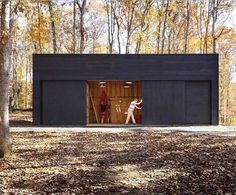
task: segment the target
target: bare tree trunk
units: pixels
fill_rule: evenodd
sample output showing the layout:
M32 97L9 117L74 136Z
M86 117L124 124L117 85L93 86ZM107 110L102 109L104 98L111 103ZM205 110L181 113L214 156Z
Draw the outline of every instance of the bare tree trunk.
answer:
M130 40L132 32L133 20L134 20L135 10L136 5L138 2L138 0L134 1L133 3L133 1L129 2L131 3L128 11L127 26L127 33L126 48L126 54L130 53L129 52L130 44Z
M116 1L113 3L115 3L114 7L112 3L111 6L111 8L113 13L114 19L114 25L116 22L117 30L117 35L118 51L120 55L121 52L121 48L120 33L120 29L121 25L119 19L119 15L118 17L116 13L117 7L117 3L120 3ZM120 6L119 4L118 11L120 11ZM115 27L114 28L115 30Z
M200 53L204 52L203 51L202 46L203 42L203 38L202 25L202 0L200 0L200 7L199 5L200 9L199 13L200 11L199 15L200 13L199 23L200 37Z
M0 35L0 158L1 158L9 154L11 149L10 139L9 128L9 106L8 108L9 98L8 94L9 86L8 80L9 76L9 69L7 61L7 53L9 52L7 46L8 38L6 21L7 5L9 1L6 0L1 2L1 10L0 14L1 18Z
M16 65L18 64L17 61L17 57L14 51L13 52L13 62L12 60L13 66L13 79L12 92L13 98L12 96L13 100L13 110L18 108L18 92L17 94L18 89L18 85L17 70L18 66Z
M131 19L132 20L128 21L127 26L127 33L126 48L126 54L130 53L129 52L130 42L131 32L131 28L133 21L132 23L133 19L133 15L132 13Z
M112 44L111 38L110 27L111 29L110 15L109 8L110 10L109 5L109 4L107 1L107 11L106 9L107 13L107 17L108 31L108 43L107 52L110 53L111 53L111 52L112 48L111 50Z
M13 48L14 36L10 36L8 42L9 55L8 58L9 75L9 79L13 81L14 77L14 52ZM10 5L9 14L9 34L12 35L13 30L13 26L15 18L15 13L12 8L13 7L12 2L13 1L9 1L9 7ZM13 86L9 86L9 110L13 110L14 105L13 90L10 90L14 87Z
M138 39L136 43L135 54L139 54L140 52L142 40L143 39L139 38Z
M86 0L83 0L82 3L82 5L80 5L80 4L77 0L77 4L79 8L80 12L80 53L83 53L85 48L84 47L85 36L84 21L85 8L86 4Z
M25 94L24 92L25 97L23 98L25 98L24 102L25 100L24 104L25 102L24 108L27 109L28 105L28 61L26 61L25 72L26 77L25 82Z
M76 49L76 0L74 0L73 9L73 53L75 53Z
M81 10L80 25L80 32L81 36L80 47L80 53L83 53L84 51L84 46L85 36L84 21L84 12L85 8L86 0L84 0L83 3L83 4L80 10Z
M118 21L119 20L116 20L117 26L117 37L118 43L118 47L119 55L121 52L121 48L120 35L120 25Z
M176 42L175 47L175 53L179 53L180 50L181 52L182 44L178 43L180 42L178 41L182 39L182 33L184 30L184 23L183 23L179 26L179 30L178 28L177 34L175 38Z
M96 45L96 41L93 37L92 40L92 53L94 54L95 53Z
M129 29L127 32L127 36L126 47L126 51L125 49L126 52L124 53L129 54L130 40L130 35L129 31L130 33Z
M209 0L208 3L208 14L207 12L208 16L207 14L206 27L204 41L204 47L205 53L208 53L208 34L209 28L210 14L211 10L210 12L211 8L211 1L213 0Z
M189 26L190 22L190 12L191 4L191 0L187 0L187 4L186 11L187 12L186 15L186 23L185 38L184 49L184 53L187 53L188 41Z
M230 109L229 104L229 100L230 96L229 92L230 92L229 88L229 84L227 87L226 98L226 123L229 124L230 124L230 116L229 111L230 113L229 107Z
M217 39L215 33L215 25L217 20L218 12L219 0L212 0L212 43L213 49L212 47L213 53L216 53L216 41Z
M158 13L158 22L157 29L156 44L156 53L159 54L160 52L160 45L161 31L162 20L161 17L161 11L159 10ZM157 1L157 9L160 9L161 9L161 6L160 8Z
M39 43L39 52L42 53L41 37L41 18L40 7L40 3L38 0L37 4L38 18L38 35L39 41L38 39Z
M169 4L169 0L167 0L167 6L166 4L165 14L163 26L162 33L162 43L161 52L163 55L165 42L165 37L166 25L168 13Z
M212 11L212 47L213 53L216 53L216 46L215 31L215 22L216 20L215 9L217 9L215 6L215 0L212 0L212 5L213 3L212 8L213 6Z
M33 70L32 69L32 62L33 64L32 59L32 55L31 55L28 60L29 67L28 68L29 80L29 84L30 92L31 92L29 96L28 103L28 108L32 109L32 105L33 107L32 102L32 93L33 89L32 91L33 85L32 79L33 81L32 74Z
M172 53L171 52L171 38L172 32L170 31L168 35L168 54Z
M55 23L53 13L52 5L52 1L49 1L48 5L50 14L50 19L52 32L53 44L53 52L54 54L57 53L57 49L56 34Z
M107 1L106 4L107 8L106 12L107 10L107 14L108 30L108 53L111 53L109 54L113 53L113 49L114 37L114 26L113 17L114 15L112 7L113 7L112 3L111 1Z
M147 0L149 1L145 1L145 8L143 12L142 14L141 12L142 17L141 18L141 23L140 27L141 25L140 30L141 34L144 34L147 29L148 29L148 25L145 26L145 20L153 3L153 0ZM140 53L142 42L142 38L140 35L136 43L135 53L137 54Z
M12 99L13 103L12 108L13 110L17 108L17 83L18 85L17 81L18 83L17 76L17 65L14 52L13 53L13 62L12 60L13 66L13 70L11 71L13 71L12 75L13 73L13 78L12 93Z

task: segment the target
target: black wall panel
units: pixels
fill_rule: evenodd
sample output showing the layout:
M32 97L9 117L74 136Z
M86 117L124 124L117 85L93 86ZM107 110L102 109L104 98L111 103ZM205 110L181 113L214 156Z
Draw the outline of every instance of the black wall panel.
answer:
M211 124L211 116L210 85L210 81L142 81L142 95L144 100L144 104L142 112L144 124L151 124L156 120L156 124L163 125L193 124Z
M187 81L186 84L186 123L189 124L211 124L211 97L210 90L211 92L210 82L205 81Z
M81 81L42 81L41 84L42 101L41 106L42 113L41 124L44 125L71 125L86 124L86 109L85 82Z
M185 109L184 97L185 95L185 81L142 81L142 94L144 102L143 111L142 109L143 121L144 124L152 124L156 120L156 124L163 125L180 124L184 124L185 120L185 113L183 112Z
M184 55L177 54L165 55L140 54L136 55L126 54L119 55L115 54L93 54L73 55L67 54L63 55L39 54L34 55L35 75L37 80L84 80L123 80L127 79L132 80L190 80L188 79L197 80L208 80L216 77L218 68L218 59L217 55L198 55L194 54Z

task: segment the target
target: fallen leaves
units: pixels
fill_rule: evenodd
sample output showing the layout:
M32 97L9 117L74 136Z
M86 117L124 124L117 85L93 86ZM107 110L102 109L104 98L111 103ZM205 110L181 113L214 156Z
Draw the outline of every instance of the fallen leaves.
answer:
M113 133L91 132L76 133L36 132L30 132L12 133L13 145L13 155L9 158L0 160L0 192L4 193L27 194L49 194L53 193L60 194L156 194L160 193L167 194L232 194L236 193L236 143L234 137L221 137L205 135L184 135L175 133L147 132L143 131L141 132Z

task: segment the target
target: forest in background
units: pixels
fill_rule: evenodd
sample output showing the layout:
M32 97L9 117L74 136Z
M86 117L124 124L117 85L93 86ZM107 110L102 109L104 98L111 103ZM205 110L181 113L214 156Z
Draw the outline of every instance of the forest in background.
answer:
M152 54L180 54L197 53L195 54L219 53L219 77L220 119L220 123L236 123L236 85L231 83L232 78L232 74L235 70L236 58L236 28L228 26L228 21L236 5L235 0L13 0L8 3L7 22L9 27L6 32L2 30L0 40L2 41L3 37L7 37L9 53L8 61L10 74L9 85L10 109L32 109L32 53L110 53L117 54L121 53ZM0 1L0 11L2 8L2 1ZM0 15L2 23L2 15Z

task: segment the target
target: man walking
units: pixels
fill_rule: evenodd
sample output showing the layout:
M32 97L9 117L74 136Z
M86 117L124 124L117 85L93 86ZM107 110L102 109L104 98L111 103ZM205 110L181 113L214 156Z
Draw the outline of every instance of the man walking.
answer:
M133 123L135 124L136 122L134 118L133 111L136 109L134 108L141 109L141 108L136 105L140 105L142 102L142 98L139 103L137 98L135 98L131 103L128 109L128 111L127 118L125 124L128 124L130 119L131 116L131 118Z

